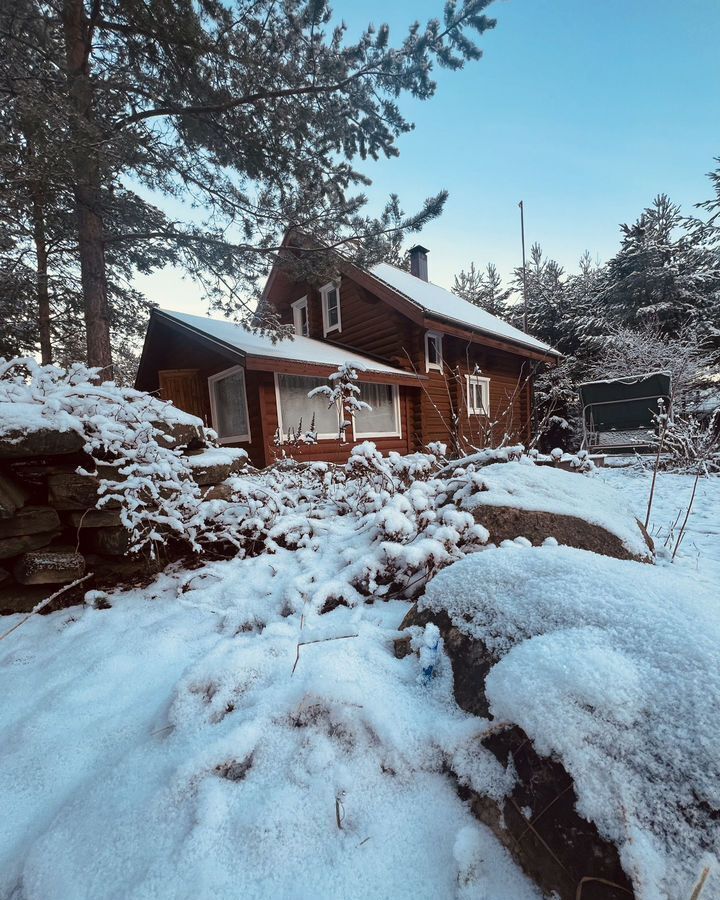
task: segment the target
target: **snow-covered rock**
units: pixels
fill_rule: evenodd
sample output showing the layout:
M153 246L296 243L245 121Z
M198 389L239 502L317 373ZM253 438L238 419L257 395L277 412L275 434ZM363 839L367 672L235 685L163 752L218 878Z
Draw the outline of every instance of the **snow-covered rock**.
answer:
M524 537L534 544L541 544L548 538L554 538L559 543L620 558L653 561L653 549L651 540L623 497L598 479L544 466L537 466L527 458L485 466L456 496L460 506L473 512L477 521L486 526L494 543Z
M580 834L585 819L618 848L623 867L639 898L685 897L720 840L720 743L714 711L720 708L720 676L717 665L720 622L714 610L716 599L699 583L690 591L686 580L666 567L649 567L565 547L549 546L533 548L515 544L473 555L446 569L432 581L418 606L432 621L450 623L462 640L442 635L449 653L468 653L463 694L472 696L466 673L476 676L476 712L490 711L502 733L517 726L532 742L538 757L557 759L572 779L578 802L574 832ZM555 847L563 869L575 871L577 853L570 841L567 858ZM508 801L516 804L539 772L530 768L528 785L521 780ZM573 895L559 881L553 887L564 897ZM457 654L452 663L455 673L466 664ZM531 819L542 811L530 805Z

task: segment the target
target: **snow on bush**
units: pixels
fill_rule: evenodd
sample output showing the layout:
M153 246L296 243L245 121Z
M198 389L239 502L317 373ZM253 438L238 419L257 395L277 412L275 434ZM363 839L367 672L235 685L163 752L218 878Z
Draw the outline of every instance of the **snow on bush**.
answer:
M492 715L499 721L517 724L528 734L540 754L557 756L574 779L580 814L596 823L601 833L619 846L623 865L642 900L690 896L693 885L720 843L720 747L716 712L720 705L720 675L717 664L720 629L715 592L701 581L689 583L665 567L654 568L565 547L526 548L516 546L480 553L441 573L428 587L420 607L447 611L456 626L501 658L487 676L486 689Z
M43 430L76 432L84 441L84 450L97 466L113 470L113 474L100 479L98 508L114 500L119 503L121 520L130 533L131 548L136 552L163 542L171 535L183 540L197 551L205 531L205 519L217 509L205 507L197 514L202 492L193 480L191 463L174 444L173 430L183 425L204 439L212 439L213 433L204 428L200 420L146 393L99 380L99 370L76 364L65 369L52 365L43 366L28 357L6 361L0 359L0 436L19 441L24 435ZM95 474L85 469L78 469L83 475Z

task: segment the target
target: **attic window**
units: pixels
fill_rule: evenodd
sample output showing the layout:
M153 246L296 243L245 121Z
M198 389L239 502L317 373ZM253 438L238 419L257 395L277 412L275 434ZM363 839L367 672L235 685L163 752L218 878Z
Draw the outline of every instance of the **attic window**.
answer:
M320 289L322 305L324 335L336 330L341 332L341 324L340 301L339 286L335 283L329 283Z
M294 333L299 336L309 336L308 302L307 295L292 303Z
M467 389L467 400L468 414L473 415L489 415L489 393L490 379L474 375L466 375Z
M208 379L213 427L217 431L220 443L247 441L251 440L245 381L245 369L241 366L237 366L212 376Z
M425 347L426 371L435 370L442 371L443 367L442 346L442 334L438 332L428 331L425 336Z

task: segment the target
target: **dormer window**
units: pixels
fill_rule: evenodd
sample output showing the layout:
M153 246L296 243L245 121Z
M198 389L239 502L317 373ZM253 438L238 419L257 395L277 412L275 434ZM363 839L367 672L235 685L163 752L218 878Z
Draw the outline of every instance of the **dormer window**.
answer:
M428 331L425 336L425 347L426 369L428 372L432 370L442 371L443 367L442 344L442 334L438 332Z
M335 283L329 283L320 289L322 308L324 335L336 331L341 331L341 321L340 300L339 285Z
M299 336L309 336L308 300L306 296L292 303L294 333Z

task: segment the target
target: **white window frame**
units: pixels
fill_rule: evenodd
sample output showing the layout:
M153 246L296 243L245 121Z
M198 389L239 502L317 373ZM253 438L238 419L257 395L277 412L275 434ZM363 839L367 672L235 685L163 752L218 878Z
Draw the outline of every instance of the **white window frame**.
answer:
M467 407L469 415L480 415L489 416L490 412L490 379L486 377L475 375L466 375L466 387ZM478 408L473 405L473 395L472 386L474 385L481 387L481 392L482 398L485 404L485 408Z
M399 385L389 384L393 392L393 400L397 425L397 430L389 432L361 432L356 430L355 416L352 416L352 428L353 440L372 438L402 438L402 423L399 390ZM279 382L280 372L274 374L277 419L281 444L285 439L286 430L282 418ZM316 433L317 440L339 440L339 421L338 419L338 429L332 433ZM290 423L288 427L295 427L298 423ZM324 380L320 376L317 380ZM308 429L310 423L307 423Z
M435 331L427 331L425 334L425 350L426 372L433 370L443 372L443 360L442 333ZM436 342L438 361L437 363L430 363L429 344L430 339L434 339Z
M342 332L341 315L340 281L336 282L331 282L323 286L320 290L322 310L324 337L334 331ZM338 321L336 325L329 326L328 321L328 293L334 289L337 291L337 305Z
M280 395L279 382L280 373L274 373L277 418L280 440L282 444L285 440L286 430L282 419ZM338 428L332 433L316 433L317 440L338 440L340 423L338 418ZM327 383L327 379L323 379L322 376L301 376L312 378L317 377L320 382ZM288 427L295 428L298 422L289 423ZM303 423L308 430L311 422ZM291 375L297 373L286 373Z
M291 304L293 317L293 323L294 331L296 336L309 336L309 324L308 301L307 296L304 296ZM308 329L307 334L304 334L302 330L302 319L301 310L305 309L305 319Z
M247 424L247 433L245 434L220 437L218 433L218 442L222 444L236 442L251 442L251 430L247 399L247 388L245 367L238 365L208 377L208 381L213 427L220 422L217 413L214 385L225 378L235 374L238 372L243 372L243 392L242 401L244 406Z
M353 439L382 438L402 438L402 424L400 410L399 386L395 384L390 384L393 394L393 401L397 426L396 430L388 432L361 432L356 430L355 416L352 417Z

